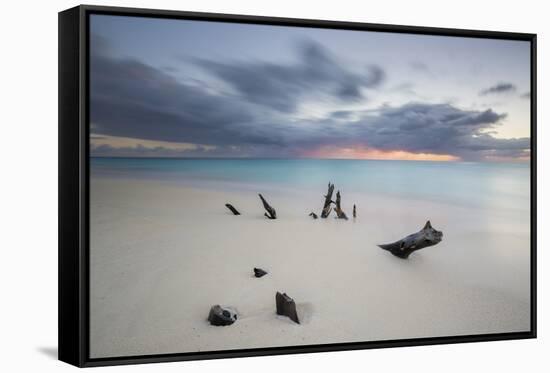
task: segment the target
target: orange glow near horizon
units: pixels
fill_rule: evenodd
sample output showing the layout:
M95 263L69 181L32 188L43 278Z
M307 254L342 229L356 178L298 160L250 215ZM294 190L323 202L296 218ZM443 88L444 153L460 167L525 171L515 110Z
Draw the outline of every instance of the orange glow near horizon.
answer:
M415 153L401 150L385 151L376 149L351 147L351 148L322 147L306 153L303 156L310 158L323 158L346 159L361 159L384 160L398 160L421 161L459 161L460 158L452 155L444 154L420 153Z

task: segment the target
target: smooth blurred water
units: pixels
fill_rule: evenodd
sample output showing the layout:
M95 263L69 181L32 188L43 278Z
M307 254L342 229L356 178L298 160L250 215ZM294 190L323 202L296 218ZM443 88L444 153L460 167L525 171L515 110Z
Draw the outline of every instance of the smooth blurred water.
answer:
M399 161L355 160L281 159L179 159L137 158L91 158L91 176L100 176L163 179L195 184L203 183L216 186L229 185L266 185L272 187L324 190L329 181L336 183L340 189L350 192L380 194L409 199L422 199L468 206L489 206L516 209L528 211L530 207L530 168L528 163L498 163Z

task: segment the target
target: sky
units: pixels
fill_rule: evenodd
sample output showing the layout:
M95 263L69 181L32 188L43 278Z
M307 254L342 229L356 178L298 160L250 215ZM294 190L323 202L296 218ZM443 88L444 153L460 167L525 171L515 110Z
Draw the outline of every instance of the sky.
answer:
M530 43L518 41L260 25L99 15L92 15L90 22L90 143L92 156L153 157L278 158L329 158L455 161L524 161L529 159L530 135Z

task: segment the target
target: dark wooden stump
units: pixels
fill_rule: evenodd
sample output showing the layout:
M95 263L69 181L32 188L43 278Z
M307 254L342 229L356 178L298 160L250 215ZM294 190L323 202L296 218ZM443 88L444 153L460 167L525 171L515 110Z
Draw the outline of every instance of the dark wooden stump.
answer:
M279 315L287 316L293 321L298 324L300 324L298 317L294 300L285 293L281 294L280 292L276 292L276 313Z
M332 196L334 189L334 185L329 182L327 194L324 196L325 198L324 204L321 215L321 218L327 218L332 210L331 203L335 203L332 200Z
M393 243L377 245L383 249L389 251L396 256L403 259L407 259L412 252L438 244L442 239L443 233L432 228L430 221L427 221L423 229L400 240Z
M263 204L263 206L267 212L263 214L269 219L276 219L276 212L274 208L270 206L261 194L259 194L259 196Z
M237 314L233 311L229 309L225 309L219 305L215 305L211 307L209 314L208 319L211 325L218 326L225 326L233 324L237 319Z
M353 218L355 219L357 217L356 212L356 206L354 203L353 208Z
M342 219L348 220L348 219L344 211L342 210L341 205L341 195L339 191L338 191L336 195L335 211L337 215L337 218Z
M237 209L230 204L228 203L224 205L235 215L240 215L240 213Z

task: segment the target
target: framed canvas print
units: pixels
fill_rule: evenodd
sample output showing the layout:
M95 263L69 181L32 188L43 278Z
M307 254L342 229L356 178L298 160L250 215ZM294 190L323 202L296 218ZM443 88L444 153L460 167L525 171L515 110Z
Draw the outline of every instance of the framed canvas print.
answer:
M88 6L81 6L59 13L59 358L76 366L90 366L528 338L536 336L536 35L528 34Z

